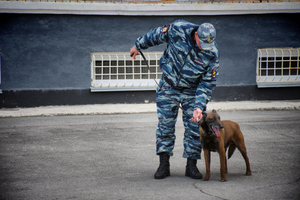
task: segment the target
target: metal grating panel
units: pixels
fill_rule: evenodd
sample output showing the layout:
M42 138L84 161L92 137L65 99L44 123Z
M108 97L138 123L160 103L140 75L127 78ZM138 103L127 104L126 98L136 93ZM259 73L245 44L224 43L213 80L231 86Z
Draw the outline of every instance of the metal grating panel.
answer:
M265 48L263 49L258 49L257 54L256 81L259 88L270 87L289 87L300 86L300 69L299 60L300 48Z
M150 67L150 72L145 62L141 56L137 56L136 60L132 60L128 52L96 52L91 54L91 92L112 91L118 91L141 90L155 90L156 87L154 79L159 80L161 76L162 72L159 66L159 60L163 52L145 52L144 54L147 60Z

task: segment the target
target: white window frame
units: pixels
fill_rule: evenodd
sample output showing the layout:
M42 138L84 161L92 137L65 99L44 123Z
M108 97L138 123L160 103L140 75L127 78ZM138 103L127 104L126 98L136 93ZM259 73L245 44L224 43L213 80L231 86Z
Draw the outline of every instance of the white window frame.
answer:
M147 60L151 70L150 72L148 68L143 59L139 54L134 61L130 56L128 52L95 52L91 54L91 92L119 91L137 91L156 90L156 84L154 79L159 82L162 72L159 66L159 61L161 56L163 52L143 52Z
M300 48L287 47L285 48L263 48L257 49L257 57L256 76L256 80L258 88L277 87L296 87L300 86L300 68L299 64L300 56L299 57L300 52Z

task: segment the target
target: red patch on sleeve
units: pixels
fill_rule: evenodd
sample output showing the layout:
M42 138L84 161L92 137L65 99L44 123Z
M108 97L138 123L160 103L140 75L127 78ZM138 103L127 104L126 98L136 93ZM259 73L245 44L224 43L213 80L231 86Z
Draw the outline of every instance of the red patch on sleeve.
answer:
M212 71L212 77L215 78L217 74L217 67L215 67Z
M170 26L166 26L161 29L161 33L164 33L168 31L169 27Z

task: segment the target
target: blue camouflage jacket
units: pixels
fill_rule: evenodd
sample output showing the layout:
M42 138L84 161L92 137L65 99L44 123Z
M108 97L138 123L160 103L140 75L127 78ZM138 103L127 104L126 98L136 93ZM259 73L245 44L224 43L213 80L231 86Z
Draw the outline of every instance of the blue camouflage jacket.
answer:
M194 108L199 108L202 110L206 107L206 103L211 99L212 92L216 85L216 83L219 73L219 54L216 42L212 51L205 51L200 49L192 38L192 37L199 26L183 20L178 20L171 24L162 27L158 27L149 31L148 33L138 38L135 43L135 47L137 50L146 49L152 46L167 43L167 46L160 60L159 64L165 76L172 85L176 87L189 88L196 88L195 100L195 104Z

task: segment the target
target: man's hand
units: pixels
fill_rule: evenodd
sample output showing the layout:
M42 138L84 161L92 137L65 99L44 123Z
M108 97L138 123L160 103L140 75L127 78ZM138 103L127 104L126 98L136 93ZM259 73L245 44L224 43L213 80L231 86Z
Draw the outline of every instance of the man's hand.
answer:
M199 120L200 121L202 117L202 110L198 108L196 108L193 113L193 118L192 118L189 120L196 122L197 124Z
M134 59L135 59L137 54L140 52L134 47L133 46L130 50L130 54L133 60Z

